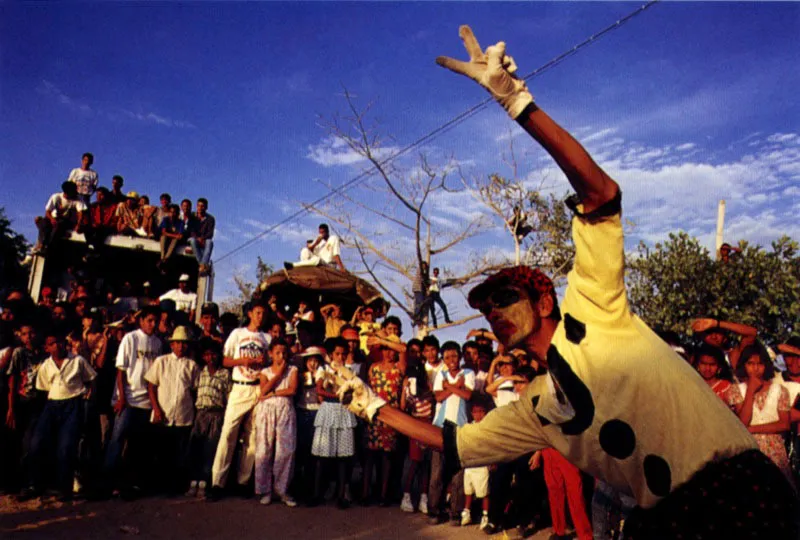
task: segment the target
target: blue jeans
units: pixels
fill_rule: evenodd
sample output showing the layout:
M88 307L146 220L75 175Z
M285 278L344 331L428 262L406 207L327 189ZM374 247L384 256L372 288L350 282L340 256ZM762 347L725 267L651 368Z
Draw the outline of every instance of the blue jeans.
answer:
M213 239L208 239L205 241L204 246L200 246L196 238L190 238L189 243L194 253L195 258L199 264L206 265L210 264L213 248Z
M42 482L41 473L44 469L45 453L47 449L52 448L50 441L53 432L57 432L57 443L55 447L57 454L57 488L63 492L71 492L73 479L77 461L79 441L83 416L83 398L79 397L63 400L48 400L45 405L36 427L32 442L32 454L34 465L29 472L28 484L32 487L41 488Z
M103 481L110 489L114 481L122 456L122 452L127 441L128 447L127 455L132 466L129 470L131 479L140 476L136 473L146 473L141 466L142 461L141 457L146 448L150 427L150 417L152 410L127 406L120 415L116 416L112 433L106 453L103 471ZM136 471L138 463L140 470Z

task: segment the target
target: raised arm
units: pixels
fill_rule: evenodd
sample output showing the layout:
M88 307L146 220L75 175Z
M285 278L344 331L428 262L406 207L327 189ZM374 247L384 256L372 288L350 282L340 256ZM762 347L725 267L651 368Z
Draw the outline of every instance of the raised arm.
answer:
M469 77L485 88L506 110L553 158L565 174L578 195L585 214L591 213L615 197L619 189L617 184L598 166L582 146L565 130L534 104L533 98L524 81L516 76L517 67L513 59L505 54L506 43L500 42L483 51L469 26L460 26L459 33L470 56L470 61L464 62L446 57L437 57L437 63L455 72Z

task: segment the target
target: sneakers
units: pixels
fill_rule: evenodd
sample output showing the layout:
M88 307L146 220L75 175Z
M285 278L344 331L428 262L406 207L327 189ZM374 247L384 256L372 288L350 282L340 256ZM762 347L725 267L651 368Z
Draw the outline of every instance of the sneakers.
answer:
M199 480L196 494L198 498L203 499L207 498L206 497L206 489L207 485L206 481L200 481Z
M463 526L467 526L471 524L471 515L470 510L465 508L462 512L461 514L461 518L460 525ZM487 519L487 525L488 523L488 519L485 515L484 518Z
M271 504L272 500L272 499L271 495L265 495L260 498L259 503L262 505L266 506Z
M190 486L188 490L185 494L185 496L192 498L196 497L198 493L198 482L194 480L190 482Z
M411 499L410 493L404 493L401 503L400 507L403 512L413 513L414 509Z
M423 514L427 514L428 512L428 497L426 493L422 493L420 497L420 499L418 507L418 511Z
M486 530L486 528L490 525L489 521L488 514L484 513L481 518L479 525L479 530Z
M281 497L280 495L280 500L288 507L296 507L297 503L291 496L287 495L282 495Z

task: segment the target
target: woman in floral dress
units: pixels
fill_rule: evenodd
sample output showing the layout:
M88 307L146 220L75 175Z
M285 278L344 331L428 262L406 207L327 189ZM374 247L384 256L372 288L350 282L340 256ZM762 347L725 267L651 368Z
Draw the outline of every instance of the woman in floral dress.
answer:
M381 466L381 487L380 502L382 506L388 504L387 495L390 470L390 457L396 446L397 440L397 432L379 421L377 421L367 426L368 431L367 456L364 477L362 496L365 502L369 501L369 497L372 473L376 460L380 458ZM403 379L403 374L398 365L398 352L394 350L385 344L380 344L380 361L371 366L368 373L368 383L375 394L385 400L387 404L397 408L399 403ZM399 343L400 339L396 336L389 336L380 341L390 341Z
M755 438L761 451L776 463L793 485L793 480L783 439L783 433L789 430L789 397L787 389L774 379L774 368L766 351L762 345L754 344L744 349L736 372L739 379L746 382L731 386L729 399L742 421Z

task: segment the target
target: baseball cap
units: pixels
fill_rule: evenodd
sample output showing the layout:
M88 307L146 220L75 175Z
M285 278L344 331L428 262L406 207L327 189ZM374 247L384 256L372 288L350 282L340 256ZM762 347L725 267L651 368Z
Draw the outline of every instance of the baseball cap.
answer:
M503 269L490 276L483 282L472 289L468 296L468 304L475 309L479 309L491 292L509 285L516 286L526 291L533 298L540 298L547 294L555 295L554 287L550 278L537 268L532 268L528 266L521 265Z
M190 281L190 278L188 274L181 274L178 281L181 282L186 282Z
M341 337L345 339L346 340L357 340L359 339L359 335L357 331L355 329L351 328L347 328L341 332Z

